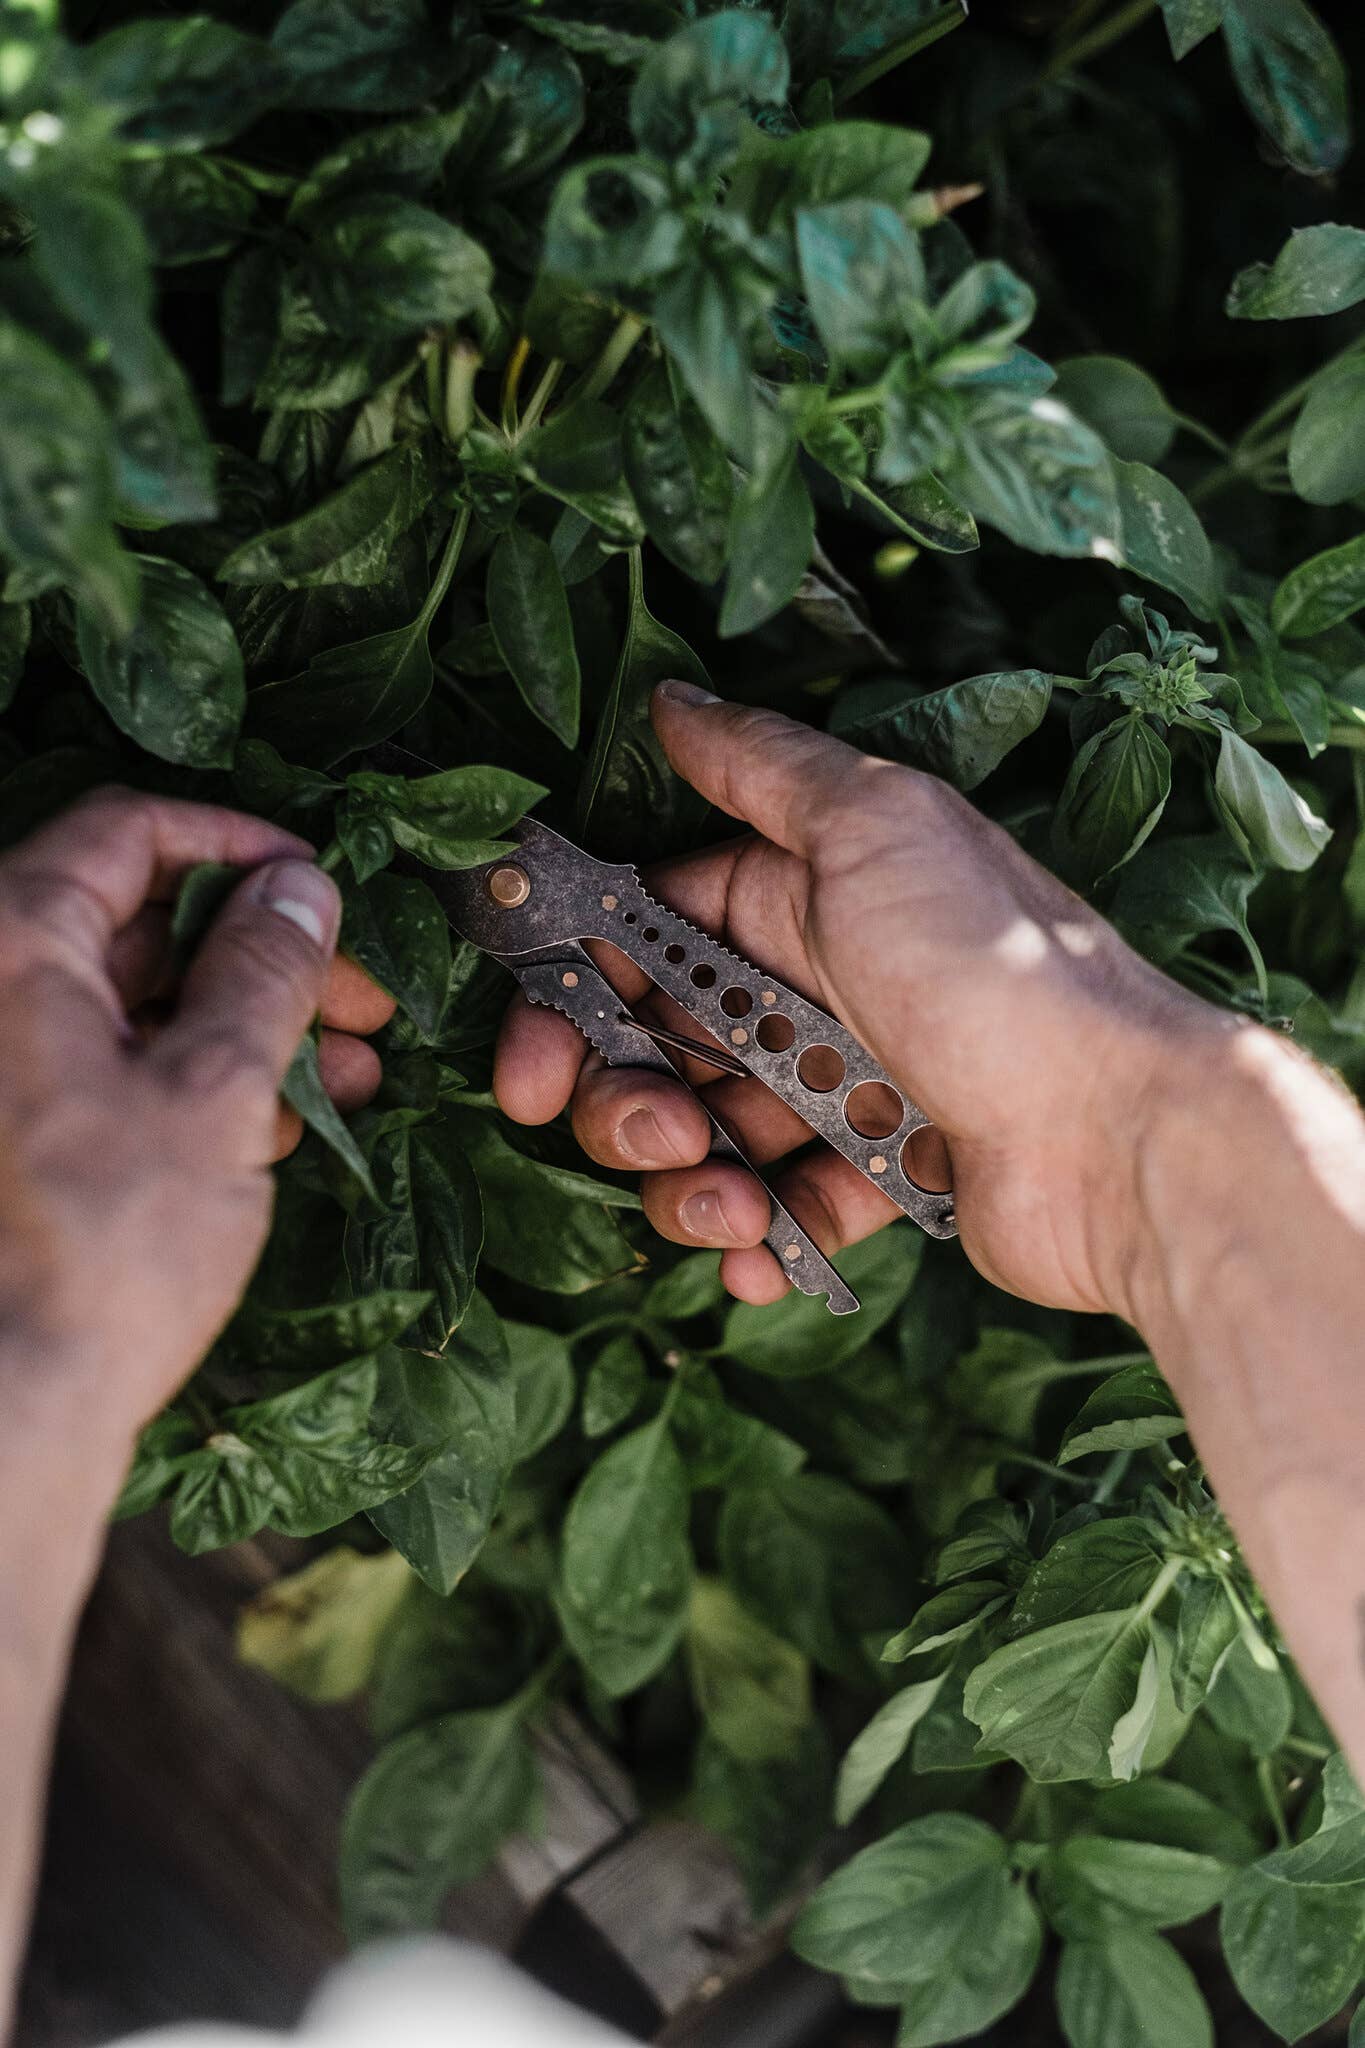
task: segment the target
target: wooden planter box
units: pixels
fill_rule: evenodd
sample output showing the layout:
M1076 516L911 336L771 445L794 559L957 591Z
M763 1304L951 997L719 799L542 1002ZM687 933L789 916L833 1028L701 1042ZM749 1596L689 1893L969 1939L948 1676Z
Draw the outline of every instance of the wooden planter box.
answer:
M49 1854L15 2048L86 2048L122 2027L199 2016L282 2024L293 2018L326 1968L344 1953L333 1878L340 1822L348 1793L373 1750L362 1716L352 1707L312 1707L237 1661L233 1637L237 1609L304 1556L302 1548L271 1536L193 1561L176 1552L158 1515L116 1528L79 1635L59 1744ZM451 1932L495 1948L638 2037L704 2048L794 2048L827 2037L841 2006L836 1987L785 1954L783 1926L754 1928L735 1866L715 1837L687 1823L643 1824L628 1777L570 1713L556 1709L540 1738L547 1823L539 1838L512 1843L490 1872L452 1897L445 1924ZM120 1978L116 1994L101 1986L101 1940L110 1948L102 1969Z

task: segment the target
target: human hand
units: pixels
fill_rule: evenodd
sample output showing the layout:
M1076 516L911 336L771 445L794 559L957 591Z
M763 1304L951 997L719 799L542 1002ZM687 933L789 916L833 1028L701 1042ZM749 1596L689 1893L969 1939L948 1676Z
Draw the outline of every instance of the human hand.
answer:
M34 1403L73 1400L120 1458L134 1431L184 1380L236 1306L268 1231L273 1200L269 1164L298 1141L299 1120L279 1103L279 1083L311 1019L322 1013L322 1077L340 1108L358 1108L378 1086L379 1059L359 1036L387 1022L393 1004L349 960L334 958L341 899L304 842L272 825L231 811L106 789L90 795L0 859L0 1267L0 1325L10 1362L7 1402L26 1389ZM170 906L183 873L203 860L241 865L244 877L205 936L178 989L170 978Z
M1050 1305L1130 1314L1130 1267L1142 1228L1141 1162L1171 1062L1238 1027L1141 961L1106 922L940 780L865 755L776 714L722 703L682 684L663 684L654 699L654 723L674 768L721 809L753 826L756 834L658 868L648 883L672 908L838 1016L931 1118L949 1158L962 1241L976 1266L996 1284ZM725 1247L721 1273L732 1294L758 1304L776 1299L788 1284L762 1237L770 1218L762 1189L741 1168L708 1158L709 1127L694 1097L665 1075L603 1065L564 1016L517 999L505 1019L494 1076L500 1106L518 1122L542 1123L571 1103L574 1132L587 1153L605 1167L644 1171L644 1208L655 1229L678 1244ZM757 1166L778 1164L774 1185L785 1205L827 1253L866 1236L901 1212L849 1162L828 1149L800 1155L810 1129L757 1080L729 1078L693 1062L687 1075ZM695 1036L699 1027L663 996L612 948L598 954L620 992L646 1016ZM913 1154L915 1178L942 1187L930 1133Z

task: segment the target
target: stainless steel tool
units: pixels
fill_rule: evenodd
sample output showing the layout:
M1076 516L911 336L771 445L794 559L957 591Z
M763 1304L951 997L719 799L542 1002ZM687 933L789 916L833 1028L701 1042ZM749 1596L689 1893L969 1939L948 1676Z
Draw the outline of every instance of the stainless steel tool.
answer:
M729 1073L756 1077L934 1238L956 1234L953 1196L920 1188L905 1169L906 1142L930 1121L843 1026L780 982L697 930L647 893L634 866L602 862L530 816L513 829L516 853L476 869L453 872L414 867L438 900L454 930L508 967L531 1001L560 1009L611 1064L679 1072L668 1051L695 1057ZM772 1207L766 1240L793 1284L807 1295L823 1295L835 1315L857 1310L857 1298L708 1109L714 1135L711 1153L741 1163L761 1181ZM591 940L607 941L643 970L709 1036L704 1041L634 1017L585 948ZM385 773L434 773L428 763L389 742L369 756Z

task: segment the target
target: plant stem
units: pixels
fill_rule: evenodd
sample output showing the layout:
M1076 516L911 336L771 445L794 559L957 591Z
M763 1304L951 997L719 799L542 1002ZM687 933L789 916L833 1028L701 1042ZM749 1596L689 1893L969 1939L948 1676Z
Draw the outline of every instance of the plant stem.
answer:
M1327 745L1365 752L1365 723L1358 725L1335 724L1329 727ZM1266 723L1257 730L1254 737L1258 746L1266 744L1302 744L1302 734L1290 724Z
M531 345L528 337L522 334L517 340L508 359L504 374L501 393L501 423L504 434L510 439L515 438L517 397L521 377L531 352Z
M557 358L551 360L536 387L525 409L514 438L519 441L538 424L564 370L565 362Z
M1270 1757L1263 1757L1257 1760L1256 1773L1259 1786L1280 1847L1287 1848L1291 1846L1291 1839L1278 1787L1275 1782L1272 1763Z
M577 388L571 392L569 401L598 399L609 387L646 329L647 322L640 316L629 312L622 315L595 362Z
M1054 1464L1034 1454L1007 1443L995 1443L990 1446L1002 1463L1016 1463L1042 1474L1056 1482L1088 1491L1090 1483L1076 1474Z
M1200 421L1182 413L1177 413L1172 416L1178 427L1201 441L1225 459L1231 456L1231 445L1215 432Z
M1124 1477L1131 1462L1133 1454L1131 1450L1119 1450L1112 1454L1095 1486L1092 1499L1095 1504L1105 1504L1110 1500Z
M965 7L945 8L937 20L913 32L853 73L834 94L835 105L840 108L859 95L887 73L961 24L966 14Z
M1129 1366L1148 1363L1151 1355L1145 1350L1072 1361L1051 1361L1023 1371L1012 1384L1043 1385L1071 1378L1111 1374Z
M330 842L317 856L316 865L325 873L335 873L342 865L346 857L340 840L334 837Z
M1140 1605L1136 1618L1147 1619L1154 1615L1189 1561L1185 1556L1179 1555L1167 1559Z
M1129 0L1127 4L1086 32L1060 47L1040 74L1038 83L1048 83L1087 62L1135 29L1156 10L1159 0Z
M429 627L450 586L468 530L471 518L471 508L467 505L460 507L452 526L434 579L418 618L424 629Z

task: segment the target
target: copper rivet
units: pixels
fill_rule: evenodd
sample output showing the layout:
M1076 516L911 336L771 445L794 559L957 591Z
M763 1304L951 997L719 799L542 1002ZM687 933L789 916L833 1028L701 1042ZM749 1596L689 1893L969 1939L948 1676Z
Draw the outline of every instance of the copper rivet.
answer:
M562 986L571 989L578 987L579 977L575 971L570 970L564 972L561 978Z
M520 867L508 865L494 868L487 878L488 893L495 903L504 908L514 908L524 903L531 893L530 879Z
M729 1034L731 1042L737 1046L746 1045L748 1038L748 1031L737 1026Z
M614 911L618 906L618 898L613 894L604 894L601 899L601 903L603 908L608 911Z
M766 1006L770 1006L775 1004L777 1000L776 994L771 991L763 991L761 995L761 1002Z
M785 1259L789 1262L794 1262L800 1259L801 1253L801 1247L797 1244L790 1244L785 1248L784 1255Z
M876 1154L869 1161L869 1169L871 1173L879 1175L885 1173L887 1169L887 1159L882 1155Z

